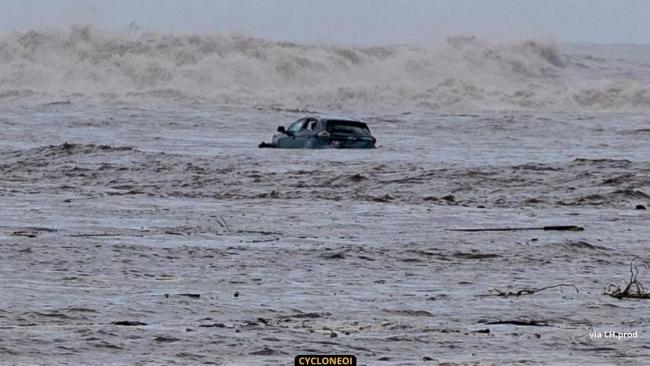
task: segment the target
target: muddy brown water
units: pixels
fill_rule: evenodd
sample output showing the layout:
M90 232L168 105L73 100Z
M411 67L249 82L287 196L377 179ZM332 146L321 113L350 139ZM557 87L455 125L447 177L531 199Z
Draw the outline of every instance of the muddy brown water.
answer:
M368 121L381 146L371 151L256 149L257 143L301 115L289 112L219 108L150 108L66 104L7 108L0 121L0 352L2 365L208 365L291 364L295 355L309 353L355 354L361 364L607 364L644 365L650 357L650 301L613 299L602 294L608 283L622 284L629 276L629 262L638 255L648 259L649 211L636 208L650 206L650 121L646 115L485 113L471 115L427 113L385 115L351 114ZM546 225L579 225L585 231L452 232L452 228L525 227ZM543 287L561 283L572 284L579 288L557 288L518 298L485 296L493 291ZM592 331L638 332L638 338L620 340L589 337ZM638 278L650 285L650 270Z

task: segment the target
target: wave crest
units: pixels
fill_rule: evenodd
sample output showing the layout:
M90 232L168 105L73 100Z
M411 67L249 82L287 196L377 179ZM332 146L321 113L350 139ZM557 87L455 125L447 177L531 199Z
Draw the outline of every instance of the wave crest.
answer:
M16 32L0 37L0 100L22 102L35 99L94 99L114 101L173 101L311 109L382 108L416 109L499 109L503 108L600 109L645 108L650 107L650 90L634 75L622 75L617 61L585 55L565 55L556 43L533 41L509 44L496 44L465 36L450 37L438 48L421 48L410 46L357 47L334 45L304 45L238 36L146 33L140 34L122 34L103 32L89 26L73 26L67 29ZM647 76L647 68L641 68L640 73Z

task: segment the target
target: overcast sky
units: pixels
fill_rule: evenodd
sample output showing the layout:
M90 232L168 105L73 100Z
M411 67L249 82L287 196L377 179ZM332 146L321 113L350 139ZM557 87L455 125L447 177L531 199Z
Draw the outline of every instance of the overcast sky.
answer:
M304 42L320 41L357 44L407 43L432 44L450 35L463 34L494 40L516 40L534 38L550 39L563 42L628 43L650 43L650 0L0 0L0 31L72 24L93 24L102 29L124 29L131 21L148 30L183 32L217 32L240 33L259 37Z

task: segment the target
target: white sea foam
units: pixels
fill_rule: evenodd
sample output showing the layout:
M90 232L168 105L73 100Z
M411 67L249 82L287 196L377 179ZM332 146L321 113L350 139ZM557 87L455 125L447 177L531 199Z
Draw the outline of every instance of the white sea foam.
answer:
M552 42L530 41L509 44L491 43L472 37L457 36L432 49L407 46L357 47L325 44L305 45L228 35L186 35L151 33L133 34L104 32L88 26L73 26L66 29L29 30L0 36L0 103L23 103L59 100L85 101L213 103L239 106L320 109L353 109L386 108L403 110L422 109L444 110L453 109L608 110L650 110L650 90L647 86L650 79L649 46L619 46L559 45Z

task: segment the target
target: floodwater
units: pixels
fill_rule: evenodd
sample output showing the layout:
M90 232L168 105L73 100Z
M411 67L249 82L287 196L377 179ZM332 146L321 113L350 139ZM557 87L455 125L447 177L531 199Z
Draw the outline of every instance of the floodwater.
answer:
M471 115L417 112L391 115L351 113L345 115L366 120L380 143L376 150L280 150L255 148L277 128L304 115L287 110L215 107L146 107L130 105L59 103L27 106L5 106L0 121L0 365L288 365L297 354L354 354L363 365L553 364L644 365L650 357L650 300L615 299L602 293L609 284L625 285L634 256L647 257L650 211L639 208L650 206L650 120L646 114L484 112ZM542 227L548 225L578 225L585 231L523 231L457 232L454 228ZM572 284L518 297L484 296L528 288L538 289L559 284ZM637 332L638 338L618 339L590 337L593 332ZM639 280L650 285L650 270L641 268Z

